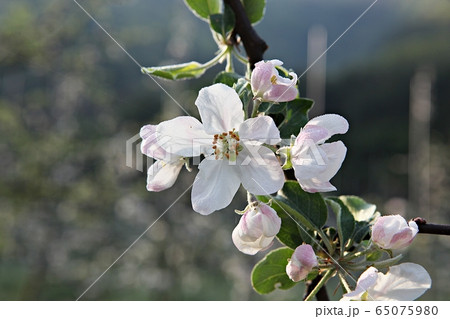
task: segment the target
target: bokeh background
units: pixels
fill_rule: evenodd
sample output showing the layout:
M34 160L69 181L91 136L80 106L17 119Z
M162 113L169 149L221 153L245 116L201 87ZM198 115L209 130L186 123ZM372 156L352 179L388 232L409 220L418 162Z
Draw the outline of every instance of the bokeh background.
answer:
M141 74L138 66L71 0L8 0L0 2L0 300L74 300L157 218L191 185L196 174L183 170L175 186L161 193L150 193L145 190L146 174L126 165L126 141L138 133L141 126L162 121L184 113L149 77ZM333 180L340 194L357 194L376 204L382 213L400 213L409 218L421 216L434 223L450 223L450 148L450 3L445 0L381 0L328 51L316 70L322 79L307 81L308 73L300 79L301 96L311 91L323 106L321 111L339 113L349 120L351 129L342 139L348 147L348 155L341 170ZM204 217L191 210L189 191L83 296L83 300L299 300L303 294L303 286L265 296L253 292L250 283L251 268L264 255L248 256L241 253L231 243L231 232L239 220L232 210L246 207L243 190L228 209ZM204 22L195 18L181 0L79 0L82 4L138 62L145 66L209 60L217 49ZM264 58L277 58L301 75L315 56L308 54L308 33L314 41L314 29L329 45L373 2L365 0L268 0L265 18L255 28L270 46ZM434 286L421 300L450 300L450 236L418 235L405 260L421 263L430 272ZM193 103L200 88L210 84L220 66L208 71L202 79L178 82L157 81L192 114L199 115Z

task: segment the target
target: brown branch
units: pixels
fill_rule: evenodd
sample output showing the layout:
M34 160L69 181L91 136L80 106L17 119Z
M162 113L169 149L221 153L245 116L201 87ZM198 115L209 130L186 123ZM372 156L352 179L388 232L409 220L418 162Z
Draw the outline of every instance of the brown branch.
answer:
M314 289L318 283L319 283L322 278L323 277L319 275L310 282L309 281L306 285L306 289L307 288L303 299L306 299ZM317 301L329 301L329 298L326 289L325 285L317 292L316 297Z
M234 13L236 22L234 32L233 30L233 35L238 34L240 37L246 51L249 61L251 69L254 69L254 64L262 60L264 52L266 51L268 47L265 41L261 39L252 26L248 18L244 8L240 0L224 0L224 3L229 6Z
M426 220L420 217L417 217L413 219L417 224L419 229L419 233L425 234L429 234L444 235L450 236L450 225L430 224L427 223Z

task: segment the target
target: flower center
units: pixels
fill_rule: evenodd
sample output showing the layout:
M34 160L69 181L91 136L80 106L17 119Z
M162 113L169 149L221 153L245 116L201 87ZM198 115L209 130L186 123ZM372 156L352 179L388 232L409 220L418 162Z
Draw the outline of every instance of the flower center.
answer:
M225 158L231 161L236 161L236 157L243 148L238 141L240 141L239 137L238 132L237 133L233 127L233 131L224 132L220 134L214 134L213 145L212 147L214 151L215 159L217 160Z

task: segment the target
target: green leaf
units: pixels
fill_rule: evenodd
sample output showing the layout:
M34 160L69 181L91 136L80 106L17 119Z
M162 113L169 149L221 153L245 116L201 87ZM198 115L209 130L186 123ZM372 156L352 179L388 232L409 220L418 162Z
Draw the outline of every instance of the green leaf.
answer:
M308 193L302 190L297 181L286 181L282 189L278 192L277 196L273 198L273 202L279 205L284 211L295 219L300 225L313 230L318 230L324 225L327 219L327 208L322 196L318 193Z
M265 10L266 1L264 0L242 0L243 5L246 12L247 16L252 24L254 24L258 22L263 18Z
M299 98L294 100L287 103L284 120L279 126L281 138L289 138L293 135L298 135L300 130L308 121L308 113L315 101L309 99Z
M263 112L267 114L275 114L282 113L285 109L287 104L286 102L278 103L262 102L258 109L259 112Z
M290 248L294 249L301 245L304 241L301 235L301 230L295 221L276 203L272 202L272 207L277 213L281 220L281 226L280 230L277 235L277 239L283 244ZM258 200L262 201L267 203L271 197L259 195L261 196L256 196Z
M370 253L371 254L366 255L366 261L372 262L379 260L382 255L383 255L383 251L379 250L376 250Z
M254 267L251 275L251 279L254 290L260 294L267 294L278 288L285 290L289 289L296 285L297 283L290 280L286 273L286 267L288 263L288 259L293 255L293 250L289 248L280 248L270 252L259 262Z
M223 71L218 74L217 75L214 80L214 83L222 83L227 85L231 87L233 87L233 85L237 83L240 78L241 77L237 74L233 72L229 72Z
M231 31L234 28L235 24L235 17L233 11L226 4L225 9L223 14L213 14L209 16L210 24L212 29L216 32L222 35L225 40L227 37L227 33Z
M158 67L152 67L142 68L142 72L148 74L164 78L166 79L175 80L191 78L197 78L203 75L207 68L203 65L197 62L193 61L191 62L175 65L164 66Z
M339 198L335 197L328 197L327 202L336 215L337 219L337 226L341 247L341 251L343 251L347 243L352 237L355 227L355 221L353 216L349 210Z
M355 196L340 196L339 198L342 202L348 209L353 216L356 222L353 237L354 242L359 243L364 240L364 239L370 230L370 226L376 218L380 217L380 213L376 211L376 206L372 204L365 202L362 198Z
M185 0L186 5L187 5L195 15L204 20L208 21L210 15L220 13L221 4L221 0Z

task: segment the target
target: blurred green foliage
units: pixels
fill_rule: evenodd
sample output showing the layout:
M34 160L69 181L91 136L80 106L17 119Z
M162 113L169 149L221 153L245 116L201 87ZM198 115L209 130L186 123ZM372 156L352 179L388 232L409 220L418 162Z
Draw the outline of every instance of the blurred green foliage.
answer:
M0 6L0 300L74 300L193 182L194 173L183 172L174 188L163 193L148 193L145 189L145 173L125 166L125 142L139 132L140 126L183 114L176 104L148 77L141 74L138 66L71 1L6 0ZM436 1L431 7L417 0L407 3L379 3L328 53L327 111L343 114L350 122L350 132L341 138L349 149L343 168L333 182L341 193L365 196L382 210L394 199L408 198L407 171L409 82L417 67L431 64L436 73L433 96L434 108L432 122L432 205L430 215L433 222L449 223L449 155L450 48L449 44L450 10L447 0ZM253 292L250 283L251 267L261 258L242 255L231 244L231 232L239 219L232 210L245 207L244 198L236 198L228 209L206 217L193 213L187 193L152 228L83 298L101 300L196 300L297 299L302 296L302 284L291 290L262 297ZM96 0L80 2L137 61L144 65L161 65L191 60L208 61L217 49L204 23L194 18L181 1ZM371 1L272 1L267 1L266 17L255 27L270 46L266 58L280 58L300 75L306 67L306 33L309 25L321 23L329 29L329 44L369 5ZM409 259L425 266L434 280L433 288L422 299L449 300L449 275L444 265L450 261L448 238L419 236L410 251ZM199 88L211 83L215 72L211 69L203 79L173 83L161 81L161 85L192 114L196 115L194 101ZM406 217L414 217L410 210Z

